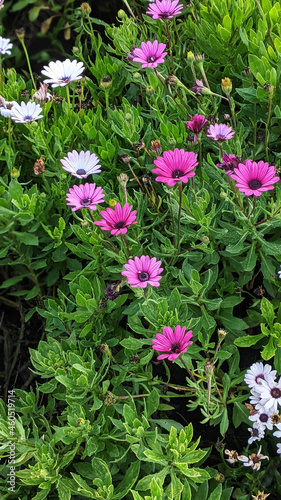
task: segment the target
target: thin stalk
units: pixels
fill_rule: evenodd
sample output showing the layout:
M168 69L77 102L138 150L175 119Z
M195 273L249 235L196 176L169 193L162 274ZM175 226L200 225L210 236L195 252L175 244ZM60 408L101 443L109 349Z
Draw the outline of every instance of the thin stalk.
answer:
M257 196L254 195L253 204L252 210L251 211L248 216L248 220L250 218L253 213L255 209L256 208Z
M232 104L231 97L228 93L227 97L228 101L231 114L233 123L233 129L236 130L236 118L234 109Z
M145 193L144 189L138 178L135 174L131 166L130 162L127 163L132 174L135 179L139 185L143 193Z
M181 353L179 356L179 358L185 369L186 369L190 376L193 381L196 382L196 381L195 377L194 377L192 372L189 369L186 364L182 357Z
M109 92L106 88L105 90L105 98L106 106L107 118L109 122Z
M94 52L97 52L97 48L96 39L92 25L91 21L90 16L91 15L87 14L87 18L90 26L92 41L92 45L93 45Z
M168 22L168 19L165 19L166 31L166 32L168 43L169 50L171 62L173 76L175 73L174 64L173 59L172 50L170 34Z
M132 17L133 17L134 20L137 24L137 20L129 4L128 4L127 0L123 0L123 1Z
M178 223L177 240L177 250L179 253L180 245L180 219L181 215L182 201L182 183L181 181L178 183L179 187L179 204L178 219Z
M254 147L253 152L253 161L255 161L256 150L257 134L257 128L256 111L256 103L254 103L254 135L254 139L253 137L254 142L253 147Z
M200 138L201 132L197 137L198 146L199 150L199 157L198 168L201 182L203 181L202 170L202 147L201 136Z
M172 207L171 196L169 192L166 194L168 194L169 206L171 214L172 229L174 236L174 247L175 245L175 229L174 216Z
M269 131L269 126L271 114L272 102L272 95L269 95L268 110L267 120L266 124L265 133L265 146L266 160L268 163L269 159L268 147Z
M68 104L71 109L70 94L69 87L67 84L65 87L66 91L66 95Z
M124 252L128 254L127 257L130 257L131 253L130 249L126 236L124 234L120 233L121 238L123 242L125 249L126 247L126 252Z
M32 71L29 56L25 45L24 38L23 39L19 38L19 39L24 51L27 63L30 75L34 91L35 89L36 91L36 87Z
M177 105L181 112L182 111L183 111L180 107L175 98L171 93L167 86L165 82L165 78L154 68L154 71L157 77L161 84L165 89L166 91L174 101L176 105ZM186 109L187 109L186 105L184 105Z
M200 68L203 78L208 89L212 92L209 85L207 77L204 70L203 65L200 65ZM211 102L214 110L216 111L215 105L214 102L213 95L217 95L218 94L211 93L210 96Z
M273 213L274 214L270 216L263 220L259 222L254 224L255 227L264 223L270 220L277 215L277 214L281 209L281 207L280 207Z

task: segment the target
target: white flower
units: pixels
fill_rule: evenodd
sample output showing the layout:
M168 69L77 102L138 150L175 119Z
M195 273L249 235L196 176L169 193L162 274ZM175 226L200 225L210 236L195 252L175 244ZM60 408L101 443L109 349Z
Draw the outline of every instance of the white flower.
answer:
M11 118L12 108L16 103L17 105L16 101L5 101L5 100L1 95L0 98L0 115L6 118Z
M280 438L281 436L281 423L277 424L276 425L276 426L278 430L278 431L273 432L273 436L278 437L276 438Z
M256 406L257 410L264 406L265 410L272 410L272 413L275 412L277 413L277 406L281 404L281 376L278 382L272 381L269 377L268 381L262 380L260 385L255 386L255 391L260 394L260 402Z
M51 83L53 88L60 86L65 86L73 81L80 80L82 77L81 73L85 70L82 62L78 62L77 60L70 61L70 59L66 59L65 61L58 61L60 60L50 62L48 66L44 66L44 69L40 72L44 75L48 77L48 79L44 80L44 83Z
M260 398L261 400L260 394L254 389L256 388L251 388L250 403L252 405L258 408L260 404Z
M29 102L26 104L25 102L21 102L20 105L17 103L12 107L11 114L11 119L17 123L29 123L38 119L43 118L43 115L40 115L42 109L39 104L37 104L33 102Z
M11 50L9 49L12 49L13 45L14 44L10 43L10 39L8 38L2 38L0 35L0 55L9 54L11 54Z
M79 154L76 150L72 150L74 151L68 153L67 156L60 160L62 164L62 168L69 172L74 176L81 179L86 178L90 174L95 174L101 172L101 170L98 157L94 154L91 154L90 151L81 151Z
M252 453L249 457L242 455L238 457L238 460L244 462L244 466L248 467L248 466L252 467L253 470L259 470L261 466L261 460L264 459L268 459L269 461L269 457L267 456L262 455L260 452L261 452L261 445L260 447L257 454Z
M251 435L249 439L248 438L248 443L249 445L253 443L255 440L260 441L263 437L264 439L265 432L264 428L260 427L254 427L252 428L248 428L248 431L251 432Z
M267 410L263 407L261 407L255 414L249 415L249 421L250 419L254 423L253 428L258 428L264 430L267 428L268 430L272 430L273 428L272 419L271 421L271 416L274 412L271 410Z
M281 443L278 443L277 446L277 453L280 454L281 454Z
M281 270L279 271L278 272L279 277L281 280ZM281 265L280 266L281 268Z
M260 384L262 380L268 380L269 377L274 380L275 380L276 374L276 370L272 370L272 366L268 364L264 365L261 361L256 363L252 364L250 368L247 371L244 378L245 383L250 387L254 387L258 384Z

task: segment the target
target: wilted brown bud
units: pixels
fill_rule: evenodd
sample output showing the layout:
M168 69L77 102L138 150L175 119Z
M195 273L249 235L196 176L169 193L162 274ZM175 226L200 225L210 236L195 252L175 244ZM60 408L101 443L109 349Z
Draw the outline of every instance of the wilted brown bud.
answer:
M243 71L244 72L246 76L248 76L252 75L252 73L249 66L246 66Z
M27 89L23 89L20 94L21 97L25 98L29 95L29 91Z
M152 184L151 183L151 177L147 174L146 174L142 176L142 180L143 184L148 185Z
M271 97L273 96L274 90L275 87L267 82L266 82L263 87L269 95Z
M212 376L212 375L214 371L214 367L213 363L212 363L209 361L205 364L204 368L205 374L208 376Z
M100 83L100 87L102 87L104 89L108 89L112 84L112 78L108 75L105 76L105 77L101 79Z
M121 173L118 177L117 175L117 179L121 186L126 186L127 182L128 182L129 178L126 173Z
M25 29L22 27L23 28L16 29L15 32L19 40L22 41L24 40L25 33Z
M227 335L227 331L221 328L220 327L217 331L217 332L219 339L223 340L226 336Z
M139 139L141 140L137 141L134 145L133 143L133 148L136 150L141 150L145 148L145 144L143 140Z
M223 112L223 119L226 121L230 121L231 118L229 114L225 112Z
M49 93L47 91L48 85L41 82L40 83L40 88L33 94L32 99L39 103L43 104L45 103L53 100L53 96Z
M213 125L218 122L218 120L216 116L212 114L211 113L208 117L208 119L209 123Z
M156 154L160 154L162 150L162 148L160 140L152 140L151 143L151 151Z
M127 154L123 154L121 155L120 156L121 160L125 163L127 164L130 163L131 157L130 158Z
M45 172L45 168L44 159L45 158L41 157L39 159L38 158L34 164L33 168L35 175L37 175L41 174Z
M176 86L178 83L178 78L176 77L177 76L172 75L168 76L165 80L165 83L168 85L172 86Z
M131 363L138 364L140 362L140 358L136 355L133 355L129 357L129 362Z
M107 354L107 355L111 356L111 353L109 348L107 344L100 344L98 347L99 351L103 354Z

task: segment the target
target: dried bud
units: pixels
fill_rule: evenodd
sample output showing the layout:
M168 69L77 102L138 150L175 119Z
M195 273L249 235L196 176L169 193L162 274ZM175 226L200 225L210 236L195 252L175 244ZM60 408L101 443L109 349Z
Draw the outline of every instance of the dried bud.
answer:
M156 154L161 154L162 148L160 140L152 140L151 143L151 151Z
M11 178L17 179L19 177L20 173L20 171L15 167L13 167L10 174L11 176Z
M114 395L114 394L109 391L107 391L104 397L104 404L107 406L111 406L115 404L117 400L117 399Z
M264 141L265 137L265 131L263 130L258 130L257 135L257 141L262 142Z
M105 291L105 298L108 300L113 300L119 296L120 294L120 292L118 290L118 283L113 283L108 285Z
M178 78L176 77L177 76L172 75L168 76L165 80L165 83L168 85L172 86L176 86L178 83Z
M252 75L252 73L249 66L246 66L243 71L246 76L248 76Z
M126 173L121 173L117 178L118 181L122 187L126 186L129 179L129 178Z
M223 119L226 121L230 121L231 119L230 115L228 113L224 112L223 113Z
M146 174L142 176L142 180L143 184L148 185L152 184L151 183L151 177L147 174Z
M127 154L123 154L121 155L120 156L121 160L125 163L127 164L130 163L131 157L130 158Z
M137 355L133 355L129 357L129 362L132 363L136 364L140 363L140 359Z
M87 15L89 15L90 14L92 10L89 4L85 2L83 2L80 7L81 9L82 14Z
M83 425L85 423L85 419L81 418L78 418L76 424L77 427Z
M22 27L23 28L16 29L15 32L18 38L21 42L24 40L25 33L25 29Z
M141 140L138 140L135 144L134 142L133 147L134 149L139 151L140 150L144 149L145 148L145 144L143 140L139 139Z
M53 94L53 99L56 103L60 104L64 101L64 97L60 96L55 96L57 95Z
M43 84L45 83L40 82L40 88L33 94L32 99L39 103L43 103L42 104L53 100L53 96L49 93L47 92L48 84Z
M103 354L108 354L106 355L111 356L111 353L109 348L107 344L100 344L98 347L99 351Z
M208 117L208 119L209 123L213 125L218 122L218 120L216 116L212 114L211 113Z
M45 168L44 159L43 157L39 157L41 158L37 159L33 166L34 174L37 175L41 174L45 172Z
M100 87L102 87L104 89L108 89L112 84L112 78L108 75L105 76L105 77L101 79L100 83Z
M188 51L190 52L187 52L187 58L188 62L192 63L192 61L193 63L195 59L194 54L192 51Z
M225 78L221 80L221 87L223 92L227 95L229 95L231 93L232 89L232 82L230 78L226 77Z
M205 364L204 369L205 373L208 377L212 376L214 371L214 367L213 363L212 363L209 361Z
M26 98L28 97L29 93L30 92L26 89L23 89L20 94L21 97Z
M267 82L266 82L263 87L269 95L271 97L273 96L274 90L275 87L272 85L271 85Z

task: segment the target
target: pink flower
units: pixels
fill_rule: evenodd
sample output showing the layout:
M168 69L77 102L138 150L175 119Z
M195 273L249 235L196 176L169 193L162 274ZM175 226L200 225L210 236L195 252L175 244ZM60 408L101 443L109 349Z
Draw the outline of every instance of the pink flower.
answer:
M145 43L146 42L141 42L141 48L136 47L131 51L131 55L130 60L137 62L142 64L142 68L149 67L156 68L159 63L164 63L164 58L167 54L167 52L163 52L167 44L159 43L155 40L153 43L149 41ZM129 59L129 54L127 56Z
M85 183L85 185L74 185L72 189L71 187L66 195L67 205L73 206L72 211L75 211L83 208L87 208L92 210L96 210L96 205L104 202L104 198L103 189L100 187L96 187L96 183Z
M269 164L263 161L255 162L251 160L247 160L243 163L245 164L239 163L238 168L234 168L234 173L231 174L231 178L232 178L237 182L236 186L240 192L242 192L247 196L255 195L256 196L260 196L264 192L275 188L273 185L280 180L278 176L275 175L275 166L269 166Z
M159 282L162 277L158 275L164 270L160 268L161 264L161 261L157 261L155 257L151 258L147 256L142 255L141 257L134 257L134 259L129 259L128 263L124 265L126 271L123 271L120 273L128 279L128 283L133 287L137 287L146 288L148 283L152 286L159 287Z
M192 338L192 330L185 333L186 327L182 327L178 325L176 325L174 332L170 326L163 328L163 334L156 334L156 339L152 339L152 348L158 351L167 353L159 355L156 359L161 360L166 358L170 361L174 361L181 353L185 353L187 351L187 347L193 343L190 339Z
M169 187L174 185L181 180L183 183L187 183L189 177L193 177L196 173L192 170L198 165L197 158L197 154L190 152L186 152L182 149L177 149L177 148L173 151L170 150L163 153L163 157L158 157L153 163L159 168L152 169L152 173L159 174L155 181L167 183Z
M196 114L193 117L190 115L191 120L187 122L186 123L188 129L192 131L195 135L194 136L194 141L195 143L197 139L197 135L195 134L199 134L202 131L204 127L208 122L205 118L205 116Z
M104 219L95 222L95 225L100 226L102 230L106 230L111 231L111 235L117 235L121 233L123 234L127 233L127 226L137 223L136 218L136 210L131 212L132 207L127 203L122 207L118 202L114 208L107 208L106 211L101 211L100 214Z
M224 124L213 124L215 125L210 125L210 126L207 132L207 137L219 142L223 142L223 141L231 139L234 137L235 133L232 129L232 127L230 127Z
M237 157L236 155L232 154L228 155L225 153L223 153L222 158L222 163L220 164L216 164L216 167L224 169L226 174L230 176L233 172L235 170L233 169L238 167L239 163L244 163L242 162L241 161L241 156Z
M183 5L182 4L178 5L179 0L173 0L175 1L167 0L156 0L156 2L154 3L150 3L147 11L146 14L151 15L153 19L161 19L172 18L176 15L180 14L183 7Z

